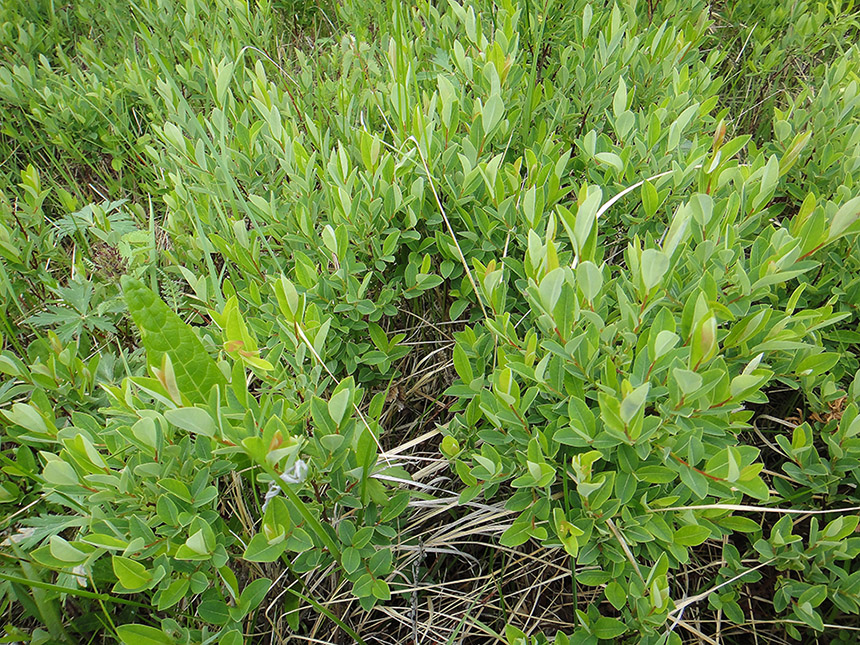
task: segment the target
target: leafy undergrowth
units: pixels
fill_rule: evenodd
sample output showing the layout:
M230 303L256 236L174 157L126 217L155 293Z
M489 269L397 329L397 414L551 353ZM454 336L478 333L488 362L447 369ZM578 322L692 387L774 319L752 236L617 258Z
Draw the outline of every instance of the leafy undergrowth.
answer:
M245 641L351 643L644 643L857 642L860 608L858 467L860 463L860 277L860 112L858 14L851 3L558 2L312 3L224 0L8 1L0 5L0 309L2 315L0 596L7 642L239 643Z

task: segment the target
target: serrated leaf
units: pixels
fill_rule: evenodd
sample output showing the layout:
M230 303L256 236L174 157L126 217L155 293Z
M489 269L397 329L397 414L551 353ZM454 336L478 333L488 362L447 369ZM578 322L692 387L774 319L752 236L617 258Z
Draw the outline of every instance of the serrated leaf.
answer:
M226 379L193 330L159 298L139 280L125 276L122 281L123 294L132 317L141 334L142 345L146 348L148 364L161 369L164 356L169 356L179 391L192 403L206 403L212 387L226 385Z

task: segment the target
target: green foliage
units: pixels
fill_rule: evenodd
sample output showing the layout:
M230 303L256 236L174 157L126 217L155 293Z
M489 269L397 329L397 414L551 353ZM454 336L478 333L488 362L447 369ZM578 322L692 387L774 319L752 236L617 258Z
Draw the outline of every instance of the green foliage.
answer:
M175 403L181 406L183 392L190 403L201 403L206 401L212 388L226 384L226 380L200 340L189 326L150 290L138 280L126 278L123 282L124 296L131 316L140 332L142 344L146 350L149 365L156 377Z
M289 629L302 632L298 608L310 608L361 643L353 623L328 609L307 581L323 573L347 587L365 611L412 594L408 554L422 551L417 509L455 494L461 505L496 505L508 515L497 544L510 552L528 543L569 558L575 612L555 643L680 643L685 612L710 610L738 626L746 622L745 587L768 576L781 633L800 639L859 614L857 514L833 511L857 506L860 386L857 344L860 118L856 11L847 3L725 3L713 10L699 2L402 3L350 0L333 7L286 2L82 2L57 7L51 2L6 2L0 9L0 151L0 235L2 463L0 503L10 510L0 569L0 599L19 608L32 642L71 642L86 634L127 643L241 642L266 624L260 607L287 599ZM411 378L409 323L433 329L457 376L427 395L440 409L398 426L396 384ZM421 470L394 457L436 428L457 490L419 482ZM502 602L500 614L481 627L509 643L550 642L520 630ZM763 421L796 414L804 417L772 429ZM87 609L68 613L69 598Z
M715 12L716 23L722 31L721 40L727 55L724 61L724 75L734 90L726 95L726 101L738 116L738 126L756 134L764 141L778 134L771 121L771 114L808 79L819 82L823 74L823 68L845 53L857 39L860 22L853 2L826 3L815 0L803 0L789 4L773 0L755 3L722 2Z
M505 507L518 515L500 542L514 547L534 537L548 546L561 545L581 566L597 566L606 576L583 584L620 583L626 601L616 603L628 626L656 640L670 610L667 572L689 562L691 547L740 531L761 529L727 512L746 497L762 502L789 500L810 483L811 466L785 464L789 478L763 482L759 448L743 439L754 411L746 406L768 402L762 391L778 382L805 390L821 388L840 355L824 352L816 333L845 319L828 305L800 310L795 307L802 288L788 289L787 281L819 268L811 256L857 226L858 202L817 205L810 199L798 215L775 226L760 216L777 185L780 161L761 156L747 166L732 165L709 176L699 169L698 184L719 186L710 193L696 193L675 211L660 242L633 238L625 250L623 267L604 264L595 247L578 241L597 235L599 188L583 187L575 214L559 212L559 218L569 218L570 245L555 239L552 215L543 239L533 234L521 256L524 276L505 271L484 291L489 302L511 280L512 291L523 293L531 307L520 333L504 298L491 318L458 334L454 362L461 380L448 391L462 400L462 412L447 427L459 450L452 457L465 488L461 503L480 495L491 499L505 483L515 490ZM817 484L825 508L842 500L836 485L854 469L832 455L826 469L830 485ZM830 558L851 561L858 553L848 531L831 544ZM833 598L833 587L846 571L833 561L818 571ZM796 460L796 449L811 449L811 436L799 425L785 454ZM770 546L784 538L774 534L756 545L764 560L774 561ZM807 571L815 540L794 564ZM489 266L477 279L486 286L493 272ZM812 625L812 610L797 618ZM841 459L856 450L837 452Z

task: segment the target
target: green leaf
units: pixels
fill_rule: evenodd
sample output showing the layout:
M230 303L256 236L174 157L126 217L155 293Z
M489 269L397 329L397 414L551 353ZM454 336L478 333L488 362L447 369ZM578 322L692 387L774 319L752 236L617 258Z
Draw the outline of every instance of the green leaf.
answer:
M709 487L707 478L702 474L687 466L681 466L679 473L682 482L700 499L704 499L708 494Z
M505 640L508 645L523 645L528 642L528 638L524 632L512 625L505 625Z
M365 572L353 585L353 594L360 598L372 595L373 579L371 575Z
M600 152L595 154L595 157L599 162L607 164L611 166L620 173L624 170L624 164L621 158L617 154L609 152Z
M839 362L841 355L836 353L830 353L826 352L806 357L796 368L796 373L800 376L818 376L827 372Z
M607 599L617 610L621 610L627 603L627 591L616 581L611 581L606 587L604 591Z
M677 149L681 142L681 135L683 131L687 126L699 108L699 103L694 103L684 110L670 126L667 142L668 149L673 152Z
M113 570L120 584L127 590L139 590L147 587L152 579L151 573L140 563L122 556L112 555L112 562Z
M313 540L305 530L297 527L292 530L285 543L288 550L299 553L309 550L314 546Z
M132 428L132 432L137 439L147 446L155 450L159 445L159 434L154 420L149 417L144 417L135 422Z
M701 388L703 380L701 376L696 372L679 368L673 368L672 373L673 377L679 388L684 395L689 395Z
M165 411L164 416L170 423L193 434L198 434L211 437L215 436L217 430L217 426L211 415L205 409L194 407L185 407Z
M605 571L593 569L582 571L577 573L576 579L579 584L590 586L599 586L605 584L611 580L611 574Z
M583 10L582 15L582 38L584 41L589 32L593 16L593 11L590 4L586 4Z
M352 544L356 549L360 549L367 545L373 537L374 531L373 527L369 526L365 526L354 533L352 537Z
M45 545L30 552L30 557L36 562L47 567L57 568L59 569L69 567L70 563L55 557L51 552L50 546Z
M391 595L390 590L388 584L384 580L380 579L373 580L372 589L372 593L377 599L385 601L390 600Z
M474 378L473 370L465 351L460 344L456 344L453 351L453 359L455 370L465 384L471 383Z
M359 466L365 470L365 472L369 471L377 461L377 444L370 429L364 428L360 432L356 450L356 456Z
M90 534L80 538L81 541L91 545L107 549L124 549L128 547L128 542L111 535L101 534Z
M824 625L822 617L813 608L809 601L795 604L795 615L802 621L814 629L820 632L824 630Z
M655 187L650 181L646 180L641 187L641 197L646 216L653 217L657 210L660 204L658 192Z
M334 230L331 225L327 224L322 231L322 236L323 242L328 250L336 257L338 254L338 244Z
M527 542L530 536L530 523L516 521L507 529L503 533L500 538L500 545L507 547L514 547L519 546Z
M340 425L344 417L351 398L351 393L349 388L343 388L332 396L328 403L328 410L331 417L334 421L336 425Z
M73 466L65 461L57 460L52 460L47 463L44 469L43 474L45 481L49 484L57 486L70 485L77 485L80 483L79 478Z
M596 218L602 199L602 190L596 186L589 186L584 200L577 210L573 227L569 227L566 219L562 219L566 228L571 236L573 245L580 260L593 260L593 248L596 229Z
M224 59L218 65L216 71L216 98L219 105L223 105L225 100L228 89L233 77L234 63Z
M245 641L241 632L237 629L232 629L222 633L218 641L218 645L242 645Z
M630 392L623 400L620 407L620 416L625 425L629 423L644 407L650 387L650 384L647 382Z
M178 480L171 478L167 478L158 482L158 485L174 495L181 500L190 503L193 501L191 493L186 484Z
M546 275L541 282L539 289L542 303L547 312L552 312L560 296L565 280L564 270L561 268L555 268Z
M72 564L76 564L84 561L89 556L75 547L59 535L53 535L49 541L50 551L51 555L61 561Z
M190 536L183 545L192 553L180 555L180 551L184 551L181 547L175 556L179 559L198 559L194 556L207 556L211 553L205 541L204 531L200 529Z
M616 619L607 617L600 617L592 626L592 633L600 639L614 639L627 631L627 627L620 621Z
M295 632L299 631L300 623L300 614L299 610L300 606L300 598L291 589L287 589L284 598L284 611L289 627Z
M169 356L179 391L193 403L206 403L212 387L226 385L226 379L193 330L148 288L141 281L125 276L122 281L123 293L131 315L141 334L142 343L146 350L148 363L158 369L162 368L164 356Z
M286 548L286 542L280 541L275 544L269 544L264 535L258 533L251 538L243 555L244 559L254 562L274 562L282 555Z
M686 525L676 530L674 534L673 541L677 544L688 547L696 546L702 543L710 537L711 533L709 529L703 526L697 525Z
M482 123L485 134L490 134L494 129L501 119L504 113L505 108L503 100L499 94L493 94L487 101L482 110Z
M386 575L391 571L392 557L391 549L383 548L376 551L370 559L368 563L368 567L375 577L380 577Z
M157 607L160 612L177 604L183 598L184 598L190 587L190 580L186 578L182 578L173 581L167 588L161 591L158 597Z
M854 532L860 520L857 516L844 516L836 519L827 524L820 534L825 540L836 541L843 539Z
M616 118L623 112L626 110L627 104L627 91L626 84L623 77L620 76L617 90L613 98L613 113Z
M3 410L2 413L9 421L22 427L31 432L42 435L49 435L48 427L43 417L32 404L20 403L15 403L10 410Z
M124 645L172 645L176 642L161 630L153 627L139 624L126 624L117 627L117 633L120 642Z
M798 133L786 150L779 162L779 173L780 177L784 176L791 168L797 160L801 152L812 137L813 133L810 129L809 131Z
M655 249L646 249L642 254L640 271L646 294L660 284L669 267L669 259L663 251Z
M673 482L677 477L677 473L666 467L665 466L641 466L634 471L634 476L641 481L659 484Z
M597 265L590 261L584 261L579 264L576 269L576 277L578 286L584 296L588 302L593 302L596 297L600 294L603 286L603 275Z
M722 603L722 610L730 621L737 625L741 625L745 623L746 619L742 610L737 602L732 601Z
M230 615L229 608L225 602L221 600L207 600L200 603L197 610L197 614L199 618L208 623L221 626L227 624L230 619Z
M252 582L245 587L242 592L239 599L239 604L246 614L259 606L271 588L272 584L271 580L267 578L260 578Z
M832 241L838 238L846 232L860 217L860 196L857 196L847 202L840 207L835 214L832 219L828 234L828 241Z
M750 533L762 530L760 525L750 518L739 516L729 516L715 521L720 526L728 530L746 533Z
M348 574L352 574L358 569L361 564L361 557L359 551L351 546L344 549L342 556L342 565L344 569Z
M827 597L827 586L820 584L806 589L800 596L797 601L799 604L808 603L813 607L817 607L825 601Z

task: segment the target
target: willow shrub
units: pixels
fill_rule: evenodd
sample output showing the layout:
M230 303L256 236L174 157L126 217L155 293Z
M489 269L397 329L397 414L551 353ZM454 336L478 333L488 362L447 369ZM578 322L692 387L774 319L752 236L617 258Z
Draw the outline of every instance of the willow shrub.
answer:
M347 582L365 610L386 601L404 584L397 574L412 496L409 473L380 454L386 391L408 349L394 329L400 311L437 297L450 320L468 319L453 348L455 415L444 426L441 448L463 485L460 499L502 502L516 517L499 541L512 548L531 540L570 555L572 585L600 590L556 642L681 642L673 626L694 601L744 623L738 590L766 570L779 572L773 607L795 636L794 620L816 631L858 610L856 514L812 514L796 527L788 514L765 523L762 507L823 512L854 505L859 425L852 360L857 225L857 88L850 49L811 86L774 114L774 140L759 147L731 130L735 115L720 107L725 56L714 43L704 5L666 1L650 6L573 3L558 21L512 2L363 8L348 1L339 8L345 31L319 40L319 48L275 59L271 6L214 1L188 3L140 2L126 21L104 12L129 48L114 53L122 66L64 72L48 59L21 61L40 48L33 16L12 4L1 34L14 45L0 74L4 112L22 126L19 137L52 160L85 158L104 141L114 161L105 183L129 190L131 200L78 204L88 191L42 185L37 168L23 164L3 204L4 291L25 295L7 321L12 343L0 358L5 409L3 502L33 509L10 544L3 593L22 604L59 641L101 629L94 612L64 623L56 594L117 607L115 636L124 642L239 642L273 584L270 578L244 579L246 561L287 565L288 606L318 602L301 594L298 580L315 571L332 571ZM803 423L769 443L768 467L751 430L755 413L777 388L796 390L816 413L836 404L840 414L824 423ZM673 579L707 541L721 550L723 566L684 595ZM256 524L245 525L223 507L230 477L241 477ZM54 21L41 27L61 55L81 25ZM66 127L58 101L70 101L85 119ZM53 253L65 271L58 277L34 259ZM54 295L50 310L36 310L41 283ZM81 129L105 129L96 141L71 136ZM94 58L79 32L75 55ZM84 248L86 263L59 251ZM526 638L512 625L506 635L513 644ZM75 84L102 88L81 98Z

